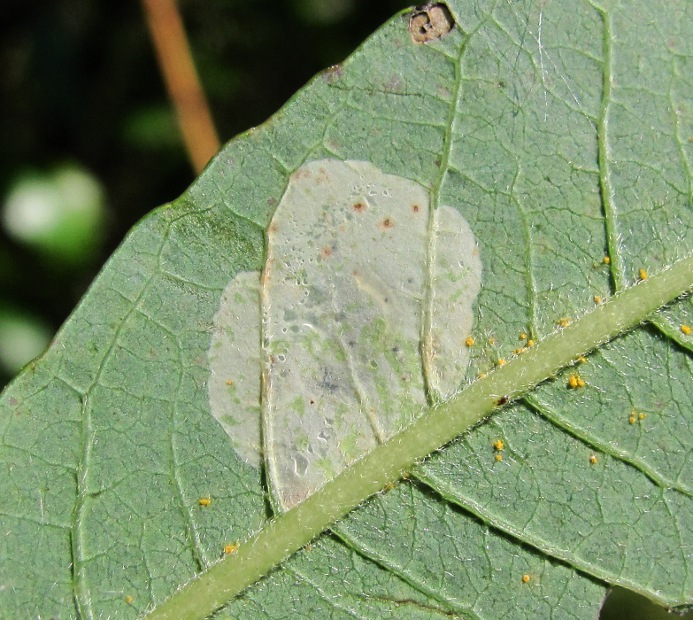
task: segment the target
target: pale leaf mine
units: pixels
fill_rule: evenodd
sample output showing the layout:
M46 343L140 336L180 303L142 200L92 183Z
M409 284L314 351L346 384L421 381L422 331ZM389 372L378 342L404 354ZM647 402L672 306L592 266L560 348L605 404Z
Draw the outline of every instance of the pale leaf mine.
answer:
M426 388L432 401L451 395L466 377L469 352L463 341L471 333L474 301L480 288L481 264L475 239L465 219L453 207L441 206L431 215L428 191L411 180L384 173L369 162L321 160L302 165L293 175L269 226L267 256L262 279L258 273L241 273L226 287L215 319L209 356L210 369L209 390L211 412L228 434L239 457L257 467L264 457L274 501L283 511L297 505L351 463L409 424L427 406Z

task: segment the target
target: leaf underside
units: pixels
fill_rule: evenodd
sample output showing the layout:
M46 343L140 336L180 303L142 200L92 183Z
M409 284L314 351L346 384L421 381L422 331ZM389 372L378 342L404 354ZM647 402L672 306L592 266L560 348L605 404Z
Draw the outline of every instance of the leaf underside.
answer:
M693 140L693 6L690 2L612 3L448 2L455 29L423 44L411 40L409 14L398 15L371 37L347 62L318 76L266 124L230 142L186 194L140 222L117 251L43 357L26 369L3 394L0 422L0 534L0 610L15 617L140 617L268 522L268 506L261 471L239 460L222 428L210 414L207 389L211 324L225 286L240 272L262 270L265 231L292 172L317 159L362 160L427 188L432 206L451 205L467 220L479 244L484 269L472 335L470 381L567 323L649 274L657 273L693 252L692 166ZM227 605L219 617L516 618L596 618L607 585L620 584L665 605L682 608L693 603L692 350L693 303L688 297L672 303L649 322L616 339L430 457L411 478L370 499L333 529Z

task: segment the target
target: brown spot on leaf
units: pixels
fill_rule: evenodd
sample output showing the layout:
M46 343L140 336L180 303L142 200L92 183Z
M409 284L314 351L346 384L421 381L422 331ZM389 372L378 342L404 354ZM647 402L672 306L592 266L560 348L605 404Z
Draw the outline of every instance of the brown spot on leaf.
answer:
M380 227L384 229L390 229L394 226L394 222L391 218L387 217L380 223Z
M397 74L391 76L389 80L383 85L385 92L394 93L404 93L406 89L406 85L401 75L395 75Z
M416 9L412 14L410 19L409 30L412 40L416 43L422 44L437 40L449 33L453 28L455 23L449 10L445 4L441 3L430 3Z
M353 210L360 213L364 211L365 211L365 204L362 202L358 202L353 205Z
M318 171L318 174L315 180L316 184L321 184L325 183L329 181L329 175L324 167L320 167Z
M310 178L312 175L310 170L303 167L298 169L291 175L293 180L306 179Z
M333 247L331 246L326 246L322 248L321 253L322 258L325 259L331 256L333 252Z
M418 213L420 210L420 206L417 204L413 204L411 208L414 213Z

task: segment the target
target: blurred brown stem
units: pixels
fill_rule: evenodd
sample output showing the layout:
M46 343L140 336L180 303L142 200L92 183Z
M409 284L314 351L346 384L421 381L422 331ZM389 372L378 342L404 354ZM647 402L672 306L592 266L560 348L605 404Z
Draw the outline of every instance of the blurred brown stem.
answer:
M181 19L175 0L142 0L148 25L160 66L169 95L174 105L188 154L197 175L220 148L219 141L204 93L201 88Z

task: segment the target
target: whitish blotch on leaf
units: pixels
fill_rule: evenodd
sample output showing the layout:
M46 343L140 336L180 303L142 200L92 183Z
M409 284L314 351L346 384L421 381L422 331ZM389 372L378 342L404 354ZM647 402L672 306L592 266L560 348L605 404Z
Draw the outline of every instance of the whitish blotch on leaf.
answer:
M241 273L225 288L214 322L209 358L209 391L211 412L231 438L232 446L243 460L257 467L264 462L275 507L283 511L297 505L349 465L410 424L428 404L454 394L465 378L469 361L469 349L463 344L473 325L473 304L480 289L481 265L478 249L469 225L456 209L444 205L431 212L427 190L411 180L384 173L369 162L322 160L305 164L293 174L268 228L266 262L262 273Z

